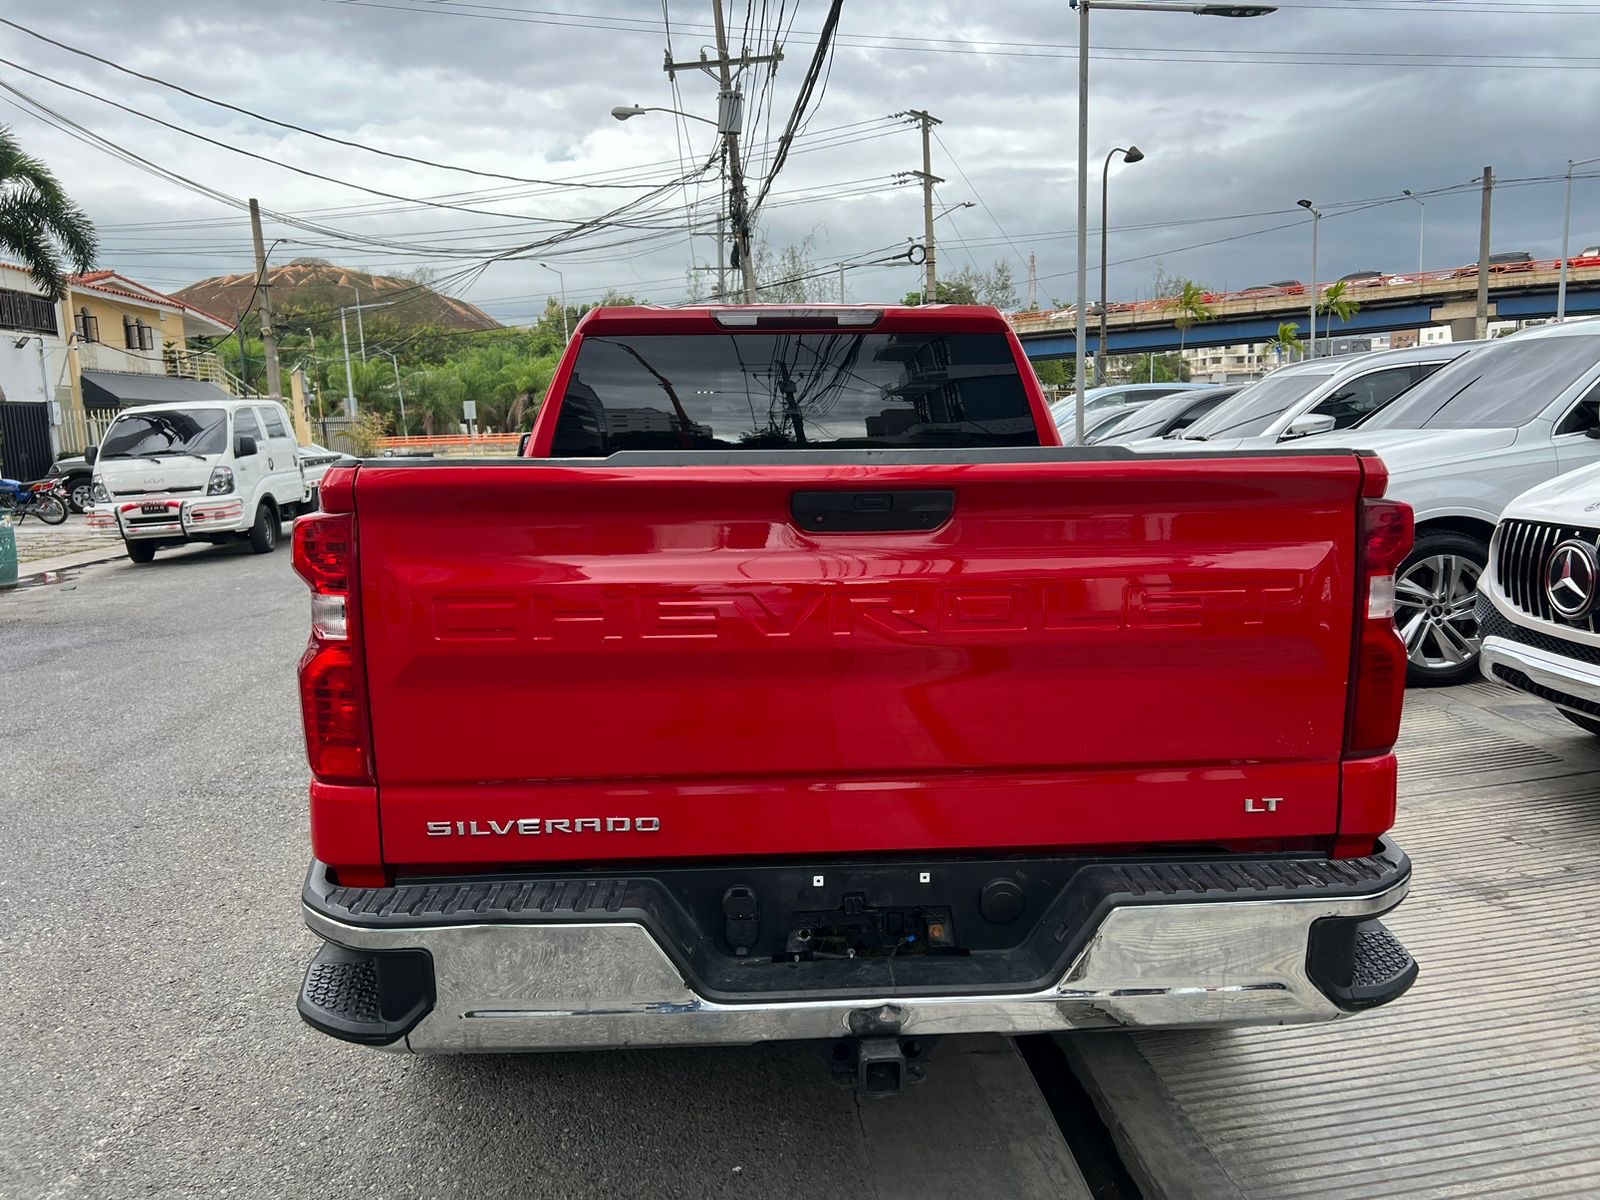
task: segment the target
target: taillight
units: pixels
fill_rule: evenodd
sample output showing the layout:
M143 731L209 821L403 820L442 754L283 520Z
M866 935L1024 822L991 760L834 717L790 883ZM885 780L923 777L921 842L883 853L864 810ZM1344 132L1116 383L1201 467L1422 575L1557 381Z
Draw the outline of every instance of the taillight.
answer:
M1387 753L1398 740L1407 670L1407 650L1395 624L1395 573L1413 545L1413 510L1403 502L1363 496L1360 511L1357 611L1345 748L1345 757L1365 757Z
M355 517L349 513L317 513L300 517L294 526L293 559L295 570L310 586L312 615L310 644L300 662L299 677L307 753L313 775L321 782L348 785L374 784L364 670L357 631L351 583L355 575Z

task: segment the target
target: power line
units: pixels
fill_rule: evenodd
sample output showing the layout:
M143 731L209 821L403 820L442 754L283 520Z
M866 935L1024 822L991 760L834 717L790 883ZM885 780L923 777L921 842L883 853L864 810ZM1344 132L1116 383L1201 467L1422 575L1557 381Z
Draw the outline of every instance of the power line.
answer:
M1126 60L1284 66L1412 66L1469 69L1517 69L1600 70L1600 58L1589 56L1553 56L1540 52L1521 55L1497 55L1351 50L1242 51L1234 47L1212 48L1096 45L1090 56L1103 61ZM911 38L885 34L848 34L836 39L840 48L1023 58L1063 59L1076 57L1076 44L1064 43L986 41L978 39ZM616 23L629 19L487 5L470 5L471 9L491 9L495 11L471 11L464 5L418 7L375 0L323 0L349 6L454 17L640 33L636 26ZM1281 6L1349 11L1348 6L1336 4L1286 4ZM804 31L792 39L803 45L821 37ZM1501 10L1522 15L1534 10L1522 6ZM1397 11L1438 11L1434 9L1395 6ZM1564 7L1554 10L1563 15L1575 15L1572 9ZM1373 6L1362 11L1380 11L1383 6ZM525 15L547 12L552 16ZM1506 62L1498 59L1529 60Z
M804 147L794 150L793 154L809 154L853 145L901 133L901 126L887 117L876 117L815 130ZM472 199L520 199L560 192L570 180L577 187L585 180L619 176L648 169L673 166L673 159L662 159L622 168L583 173L555 180L550 187L537 190L509 189L439 194L424 198L431 200ZM407 211L428 205L378 205L370 200L354 204L295 210L294 216L306 218L321 217L326 220L355 220ZM98 227L104 230L160 229L178 227L186 229L214 225L237 225L242 223L236 216L177 220L103 224ZM672 176L645 181L651 188L673 183ZM872 126L882 126L876 132L868 130ZM476 226L457 227L469 231Z
M770 168L747 217L747 223L753 224L772 185L787 159L790 146L799 130L801 120L805 115L825 64L831 60L830 47L842 8L843 0L832 0L812 60L808 66Z
M332 143L388 158L442 170L521 183L548 185L555 181L475 169L382 149L276 118L204 94L165 79L132 69L111 59L60 41L12 20L0 16L0 24L73 54L102 64L130 76L164 87L208 104L276 126ZM592 188L631 188L650 186L642 183L567 183L561 186Z
M89 90L54 78L0 56L0 63L61 88L92 99L165 128L211 145L300 175L383 198L408 204L505 218L509 217L544 223L556 223L555 219L472 207L400 195L348 181L242 148L151 115Z
M964 170L939 137L933 130L933 137L967 186L1013 252L1020 267L1026 272L1027 262L1011 239L1005 232L998 219L968 178ZM952 217L952 228L954 228L954 221Z

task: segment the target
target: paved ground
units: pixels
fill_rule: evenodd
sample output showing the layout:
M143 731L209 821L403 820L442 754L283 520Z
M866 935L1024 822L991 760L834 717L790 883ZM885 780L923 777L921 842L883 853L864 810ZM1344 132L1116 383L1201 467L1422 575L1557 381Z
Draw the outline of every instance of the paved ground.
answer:
M9 702L0 748L0 1004L0 1196L511 1196L1016 1197L1086 1194L1030 1075L1009 1043L997 1039L943 1042L927 1082L900 1102L862 1104L833 1086L808 1048L440 1060L383 1055L332 1041L301 1025L292 1002L315 942L298 919L297 894L307 855L303 760L292 666L304 639L307 601L284 552L256 558L240 547L164 551L150 567L118 561L0 595L0 672Z
M84 515L71 515L61 526L48 526L31 516L13 527L19 562L19 573L23 576L72 568L123 556L123 544L118 536L89 531Z
M1549 705L1484 682L1446 691L1410 693L1401 746L1401 801L1396 836L1416 864L1412 895L1387 921L1417 957L1422 972L1413 991L1388 1008L1331 1026L1189 1034L1162 1033L1079 1042L1088 1076L1106 1096L1107 1121L1123 1131L1129 1163L1146 1165L1146 1195L1212 1200L1311 1197L1593 1196L1600 1192L1600 923L1600 740L1569 725Z

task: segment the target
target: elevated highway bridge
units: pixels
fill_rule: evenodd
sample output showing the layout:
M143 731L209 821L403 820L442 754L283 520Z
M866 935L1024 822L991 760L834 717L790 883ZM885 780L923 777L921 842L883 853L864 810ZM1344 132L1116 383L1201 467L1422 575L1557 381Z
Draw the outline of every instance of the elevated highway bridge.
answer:
M1385 276L1347 285L1347 295L1359 303L1361 309L1345 322L1327 313L1318 316L1318 339L1393 332L1443 325L1451 326L1455 341L1474 336L1478 275L1475 266L1416 274ZM1182 347L1195 348L1265 342L1277 336L1281 323L1297 323L1301 340L1308 338L1310 297L1304 284L1207 295L1211 319L1191 326L1181 337ZM1530 320L1555 316L1560 264L1558 259L1495 266L1489 278L1489 320ZM1113 355L1172 351L1180 348L1180 332L1174 324L1174 298L1107 305L1107 353ZM1071 357L1075 352L1075 311L1017 312L1011 319L1029 357L1040 359ZM1569 260L1566 309L1568 318L1600 315L1600 258ZM1088 347L1091 355L1098 346L1098 313L1090 313ZM1334 285L1321 283L1321 294Z

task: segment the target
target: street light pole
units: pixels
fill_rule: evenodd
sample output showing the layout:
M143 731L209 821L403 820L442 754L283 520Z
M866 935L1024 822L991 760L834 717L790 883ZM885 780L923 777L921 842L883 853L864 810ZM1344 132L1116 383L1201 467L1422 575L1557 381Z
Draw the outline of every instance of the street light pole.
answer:
M1600 162L1600 157L1583 160L1569 160L1566 176L1561 260L1556 314L1554 319L1558 322L1564 320L1566 303L1573 176L1574 169L1579 166Z
M1250 3L1224 4L1160 2L1156 0L1068 0L1078 10L1079 22L1078 37L1079 49L1077 235L1077 298L1074 347L1075 369L1075 428L1077 444L1083 445L1085 435L1085 379L1084 356L1087 339L1088 285L1087 281L1088 163L1089 10L1091 6L1100 10L1179 12L1205 16L1250 17L1265 15L1276 11L1276 6Z
M542 261L537 264L542 268L548 270L557 275L559 288L564 340L564 345L570 344L570 334L568 326L567 307L564 284L564 273Z
M1089 0L1077 0L1079 20L1079 65L1076 246L1077 296L1075 315L1074 360L1075 410L1074 414L1075 446L1086 445L1085 357L1087 333L1088 128L1089 54Z
M1297 204L1311 213L1313 220L1312 253L1311 260L1311 277L1308 283L1310 332L1306 357L1310 359L1316 357L1317 309L1319 294L1317 282L1318 237L1321 214L1310 199L1300 199Z
M347 420L353 419L355 415L355 399L353 393L353 382L351 362L349 350L346 311L346 307L341 307L340 312L343 353L347 382L346 409L345 415Z
M393 364L401 425L402 425L402 436L409 436L403 392L401 385L401 379L398 367L397 356L391 351L384 351Z
M1419 284L1424 270L1425 206L1423 201L1413 193L1411 189L1403 189L1403 194L1414 201L1419 205L1419 245L1417 274Z
M356 416L351 361L349 351L347 321L345 314L352 309L357 312L358 332L361 336L361 359L365 363L364 336L361 332L361 311L366 308L374 309L391 306L394 301L363 305L359 303L349 306L343 306L339 308L347 382L346 411L346 419L352 419Z
M1105 383L1105 364L1107 340L1107 277L1108 265L1107 242L1108 220L1108 179L1109 167L1112 157L1119 152L1124 155L1124 162L1130 164L1142 161L1145 156L1136 145L1126 148L1116 147L1107 154L1102 172L1102 209L1101 236L1099 337L1095 359L1095 377L1097 386Z

